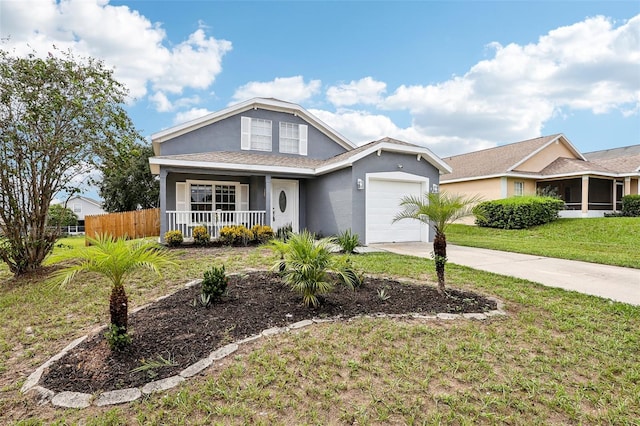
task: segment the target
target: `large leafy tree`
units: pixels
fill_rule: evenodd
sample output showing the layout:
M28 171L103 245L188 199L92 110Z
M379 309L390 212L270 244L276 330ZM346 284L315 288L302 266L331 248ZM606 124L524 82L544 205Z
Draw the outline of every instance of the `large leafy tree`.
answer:
M0 242L0 257L15 275L37 269L51 250L60 232L56 227L47 226L47 216L52 199L59 192L73 193L77 178L95 169L102 161L118 152L126 152L140 137L123 107L127 94L125 87L113 78L113 73L101 61L91 58L76 58L69 52L54 50L44 60L33 53L25 57L15 57L0 49L0 177L0 232L3 236Z
M158 207L159 203L159 181L151 172L148 159L154 155L152 145L137 145L134 149L120 153L104 162L101 168L102 178L98 183L100 194L104 201L103 208L109 212L119 212Z
M477 197L468 197L448 193L444 191L439 193L427 193L424 197L414 196L406 196L401 199L400 205L403 210L395 216L394 221L407 219L418 220L434 227L435 233L433 245L433 253L438 281L438 291L443 295L445 291L445 266L447 259L447 251L446 230L449 225L458 220L473 215L472 207L481 200Z

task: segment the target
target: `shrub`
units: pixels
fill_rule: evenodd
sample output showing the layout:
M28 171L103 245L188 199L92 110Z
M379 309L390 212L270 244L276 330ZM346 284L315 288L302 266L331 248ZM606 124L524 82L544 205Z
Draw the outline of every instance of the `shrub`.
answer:
M223 227L220 231L219 239L223 244L227 245L231 245L238 246L238 245L245 246L253 239L253 233L243 225L235 225L231 226L227 226Z
M289 236L293 231L292 225L290 224L289 224L284 226L277 229L275 236L276 239L287 242L286 241L288 240Z
M627 195L622 197L622 212L623 216L634 217L640 217L640 195Z
M172 247L176 247L182 244L183 242L183 235L181 231L179 230L170 230L172 231L167 231L164 236L165 241L168 246Z
M132 340L131 334L125 329L114 324L110 324L110 325L105 333L105 338L111 350L116 351L120 351L124 349L131 344Z
M473 210L476 217L476 224L479 226L506 229L522 229L547 223L556 220L559 216L559 211L564 208L564 201L551 197L527 196L529 197L513 197L505 199L482 202L477 205Z
M210 235L206 227L202 225L196 227L192 230L192 234L194 242L197 245L203 246L207 245L210 241Z
M272 268L280 271L286 284L295 292L301 294L305 306L317 307L320 303L318 296L330 292L334 286L333 274L337 275L337 280L353 288L360 285L359 274L355 272L347 260L333 256L330 251L330 246L335 243L334 239L328 237L317 241L314 234L305 231L299 234L290 234L287 242L278 241L278 246L274 245L274 250L281 252L284 258L277 261Z
M360 245L359 238L358 234L353 234L349 228L341 233L336 237L336 241L339 246L344 253L349 254L354 253L356 247Z
M251 230L253 236L253 240L260 244L265 243L273 239L274 235L273 229L269 226L265 225L254 225Z
M202 283L202 295L204 296L203 300L207 299L207 303L219 300L226 292L228 282L228 278L226 274L224 265L220 267L214 266L210 269L204 272L204 275Z

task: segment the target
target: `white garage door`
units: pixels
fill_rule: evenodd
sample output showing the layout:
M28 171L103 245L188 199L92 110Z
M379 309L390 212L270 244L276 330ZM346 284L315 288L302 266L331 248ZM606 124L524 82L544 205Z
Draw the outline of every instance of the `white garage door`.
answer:
M423 227L419 221L406 219L392 223L394 217L401 211L400 200L403 196L409 195L420 196L422 192L422 186L420 182L413 182L379 179L369 179L366 197L366 237L367 243L398 242L420 241L424 240Z

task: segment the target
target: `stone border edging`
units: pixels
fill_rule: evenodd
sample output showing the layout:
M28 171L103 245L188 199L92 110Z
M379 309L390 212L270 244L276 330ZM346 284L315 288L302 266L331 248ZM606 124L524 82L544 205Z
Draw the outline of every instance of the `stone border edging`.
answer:
M35 392L41 405L49 402L56 407L81 409L94 405L99 407L132 402L143 396L170 389L210 367L214 362L224 358L237 351L240 345L254 341L263 337L267 337L304 328L314 324L342 321L342 316L323 319L314 318L299 321L284 327L274 327L264 330L260 333L226 345L210 353L208 357L202 359L187 367L176 375L150 382L139 388L130 388L104 392L97 395L70 391L55 392L39 385L40 380L45 369L65 355L88 338L89 334L74 340L60 352L52 357L30 374L21 388L20 392L24 394ZM346 320L351 321L363 318L405 318L421 320L454 320L458 319L483 320L496 316L505 316L504 305L501 300L485 296L486 298L496 302L498 309L482 313L465 313L461 314L441 313L433 315L425 315L416 313L402 314L387 314L381 313L355 316ZM199 284L202 280L198 279L185 284L187 288ZM131 313L141 310L150 305L149 303L135 309ZM91 334L96 333L107 326L102 326L93 330ZM151 304L170 296L166 295L158 298Z

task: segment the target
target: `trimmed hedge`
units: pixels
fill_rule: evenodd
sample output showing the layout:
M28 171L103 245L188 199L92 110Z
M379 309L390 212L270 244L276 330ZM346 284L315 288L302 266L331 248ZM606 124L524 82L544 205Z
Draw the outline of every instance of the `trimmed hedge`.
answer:
M522 229L547 223L556 220L559 216L559 211L563 210L565 205L563 201L552 197L526 196L524 197L513 197L505 199L482 202L475 206L473 211L476 216L476 223L478 226L504 229Z
M622 215L629 217L640 217L640 195L627 195L622 198Z

